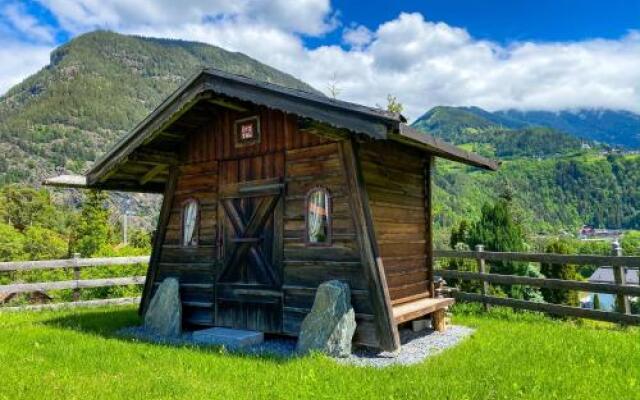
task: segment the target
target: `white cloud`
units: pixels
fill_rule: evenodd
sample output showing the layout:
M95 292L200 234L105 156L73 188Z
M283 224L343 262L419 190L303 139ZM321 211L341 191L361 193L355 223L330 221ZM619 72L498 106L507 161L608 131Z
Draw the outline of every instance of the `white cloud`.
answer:
M465 29L428 21L418 13L404 13L373 30L354 24L343 30L342 41L348 46L328 45L311 49L304 46L302 35L320 35L337 27L336 14L328 0L306 0L298 2L279 0L269 3L260 0L214 1L129 0L41 0L57 18L60 25L74 33L101 27L127 33L201 41L244 53L302 79L323 91L335 79L340 90L340 98L370 105L385 104L389 92L404 103L407 116L414 119L434 105L476 105L491 110L509 108L553 110L586 107L606 107L640 112L640 33L632 32L616 41L599 39L562 43L521 42L504 45L474 38ZM0 64L0 81L5 81L6 68Z
M40 42L53 43L54 39L54 35L53 31L50 27L40 24L36 18L28 14L24 6L18 3L9 3L0 10L0 14L7 22L11 27L30 39Z
M176 27L195 24L209 25L221 19L236 18L247 24L248 29L254 23L276 27L288 32L316 35L324 33L334 28L336 23L329 0L275 0L271 1L257 0L184 0L178 1L170 0L37 0L54 13L64 28L72 32L77 33L98 28L108 28L116 30L129 30L144 27L150 28L166 26Z
M366 27L362 25L355 25L344 29L342 37L344 43L348 44L349 46L357 48L361 48L369 44L373 38L373 33Z
M3 43L0 47L0 60L4 60L0 64L0 94L4 94L9 89L13 86L19 83L26 77L36 72L49 62L49 55L52 49L46 46L28 45L21 43Z

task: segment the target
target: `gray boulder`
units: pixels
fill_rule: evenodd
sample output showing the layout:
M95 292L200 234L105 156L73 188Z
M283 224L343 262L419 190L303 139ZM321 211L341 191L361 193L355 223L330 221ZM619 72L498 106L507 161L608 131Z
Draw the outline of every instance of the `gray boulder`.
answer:
M149 331L155 334L167 337L180 337L182 329L182 307L179 292L179 283L177 279L173 278L166 278L159 286L156 292L150 302L144 318L144 327Z
M298 352L305 353L314 350L336 357L348 357L351 353L353 336L356 328L355 313L351 305L349 286L344 282L333 280L321 284L318 288L312 309L302 323L297 345Z

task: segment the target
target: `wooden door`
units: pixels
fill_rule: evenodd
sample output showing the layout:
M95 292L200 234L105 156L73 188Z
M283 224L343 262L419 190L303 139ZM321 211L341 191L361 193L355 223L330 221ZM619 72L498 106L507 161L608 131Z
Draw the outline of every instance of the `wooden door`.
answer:
M279 178L248 181L220 185L220 199L222 235L223 266L216 279L216 325L221 326L275 333L281 332L282 324L282 270L280 261L282 250L282 196L284 185Z

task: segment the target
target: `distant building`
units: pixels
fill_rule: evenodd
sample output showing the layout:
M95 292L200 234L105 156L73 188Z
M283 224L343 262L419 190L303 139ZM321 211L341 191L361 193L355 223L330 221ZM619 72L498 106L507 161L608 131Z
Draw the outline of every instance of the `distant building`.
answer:
M596 239L604 240L605 239L617 239L621 236L622 232L621 230L603 229L597 229L590 225L583 225L579 232L579 236L581 240Z
M586 297L580 300L583 308L593 308L594 296L597 294L600 304L600 310L607 311L615 311L615 300L616 296L614 294L604 293L591 293ZM588 281L592 283L615 283L613 268L609 266L605 266L597 269L591 276ZM625 268L626 282L627 284L638 285L640 284L639 269L633 269Z

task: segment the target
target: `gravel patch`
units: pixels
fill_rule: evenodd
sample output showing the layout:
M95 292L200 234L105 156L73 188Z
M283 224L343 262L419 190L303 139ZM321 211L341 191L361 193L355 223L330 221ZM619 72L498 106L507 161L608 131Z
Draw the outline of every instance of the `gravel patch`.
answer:
M474 332L470 327L455 326L449 326L445 332L438 332L427 329L416 333L407 329L400 332L402 346L399 352L382 352L366 348L355 348L351 357L334 359L341 364L368 367L385 367L393 365L411 365L419 363L429 357L437 354L450 347L455 345ZM263 343L242 348L224 348L231 353L261 356L270 356L282 358L290 358L298 356L296 352L296 340L291 338L271 337L266 337ZM120 336L135 339L146 342L176 346L211 347L194 341L190 332L184 333L178 338L169 338L157 335L141 327L129 327L121 329L116 333Z
M398 352L381 352L373 349L361 348L356 349L350 357L341 359L335 359L342 364L347 364L365 367L387 367L393 365L411 365L419 363L423 361L429 357L440 353L446 349L454 346L473 333L473 329L467 327L454 325L448 327L445 332L439 332L428 329L417 332L408 329L400 330L400 336L402 347Z

